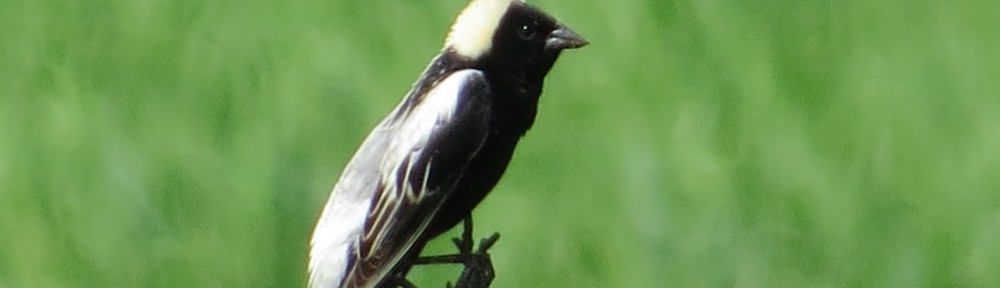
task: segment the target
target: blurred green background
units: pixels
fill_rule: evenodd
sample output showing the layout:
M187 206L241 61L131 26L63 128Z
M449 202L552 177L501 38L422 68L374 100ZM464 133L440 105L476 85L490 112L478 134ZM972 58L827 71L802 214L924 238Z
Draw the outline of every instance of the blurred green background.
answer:
M478 237L498 230L504 236L492 251L498 276L493 287L1000 287L1000 55L1000 2L993 0L943 1L797 1L572 1L532 0L593 42L589 47L566 52L549 76L537 123L524 139L505 178L476 213ZM72 1L0 0L0 287L304 287L307 244L315 219L343 167L369 129L392 108L438 50L452 19L465 3L459 0L277 1ZM412 278L424 287L440 287L458 274L455 267L418 268ZM449 242L439 240L427 253L449 252Z

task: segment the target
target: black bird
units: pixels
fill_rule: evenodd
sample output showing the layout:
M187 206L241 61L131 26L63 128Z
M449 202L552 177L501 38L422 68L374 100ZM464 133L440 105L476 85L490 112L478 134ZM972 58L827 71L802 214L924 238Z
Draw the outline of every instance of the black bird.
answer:
M471 211L497 183L507 167L517 143L534 122L544 79L562 50L581 47L589 42L544 12L519 0L473 0L459 15L448 34L443 48L398 106L374 128L351 159L333 190L314 231L309 260L309 287L384 287L392 285L396 274L418 255L427 241L446 231L470 215Z

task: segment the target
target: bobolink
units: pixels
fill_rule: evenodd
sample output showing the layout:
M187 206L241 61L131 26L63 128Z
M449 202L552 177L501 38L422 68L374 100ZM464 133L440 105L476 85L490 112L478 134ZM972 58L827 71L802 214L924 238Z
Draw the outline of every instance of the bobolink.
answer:
M497 183L508 165L516 144L534 122L544 79L562 50L581 47L588 42L544 12L519 0L473 0L459 15L448 34L443 48L397 107L373 129L345 168L324 209L313 234L309 263L309 287L383 287L391 285L394 273L418 256L427 241L446 231L470 215L471 211Z

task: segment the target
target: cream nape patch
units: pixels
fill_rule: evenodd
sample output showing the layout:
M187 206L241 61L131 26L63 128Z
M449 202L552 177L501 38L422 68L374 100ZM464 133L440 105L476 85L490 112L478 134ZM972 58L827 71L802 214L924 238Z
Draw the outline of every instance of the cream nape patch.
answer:
M445 49L451 48L460 55L474 59L479 57L488 52L492 44L492 37L498 26L501 19L513 2L518 0L473 0L459 15L456 19L445 41Z

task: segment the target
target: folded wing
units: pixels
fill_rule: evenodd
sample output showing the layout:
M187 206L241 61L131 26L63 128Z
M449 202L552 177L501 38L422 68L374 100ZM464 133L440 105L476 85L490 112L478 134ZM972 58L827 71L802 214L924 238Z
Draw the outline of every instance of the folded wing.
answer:
M375 128L352 159L334 190L314 235L310 264L310 287L372 287L385 278L419 238L464 173L468 164L485 142L489 132L490 106L489 87L481 71L469 69L456 71L429 90L427 94L412 101L418 95L410 95L384 120ZM337 231L319 231L322 229L340 229Z

